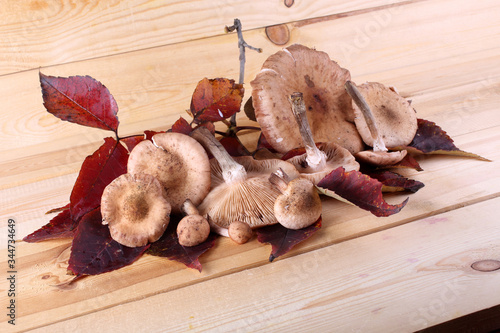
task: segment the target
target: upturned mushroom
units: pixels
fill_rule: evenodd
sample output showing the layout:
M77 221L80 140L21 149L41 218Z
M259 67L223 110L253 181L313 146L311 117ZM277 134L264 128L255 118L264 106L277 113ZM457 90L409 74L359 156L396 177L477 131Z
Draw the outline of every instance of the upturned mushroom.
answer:
M200 127L190 134L203 145L215 158L211 160L212 178L212 187L209 193L198 208L201 214L208 217L209 222L219 228L227 229L232 221L241 221L246 223L252 228L278 223L273 212L274 202L280 192L269 183L268 178L271 173L279 168L284 169L292 178L299 177L298 173L293 165L287 162L276 159L272 160L256 160L249 156L238 157L232 158L214 136L205 128ZM224 235L228 233L213 228L215 232Z
M290 102L292 105L292 112L296 120L306 153L305 154L294 156L286 161L292 163L301 174L301 177L306 178L316 184L333 170L339 167L343 167L346 171L359 170L359 164L348 150L333 142L321 143L317 145L314 141L308 122L306 115L306 111L302 93L297 92L290 95Z
M264 135L273 148L279 152L284 153L303 145L302 138L296 125L288 98L293 92L302 92L306 108L307 117L314 139L318 142L333 142L355 154L363 148L363 142L356 129L354 122L354 113L351 100L344 88L344 83L350 79L350 73L329 58L328 54L298 44L294 44L272 55L264 62L262 69L250 83L252 88L252 99L256 118L259 123Z
M146 245L149 242L154 242L160 238L168 226L170 219L171 206L165 197L165 190L158 180L153 176L146 174L137 174L133 175L127 173L118 177L109 184L104 190L101 200L101 211L104 225L108 225L111 236L114 240L123 245L130 247L137 247Z
M200 215L197 209L191 201L188 199L183 203L182 209L186 216L182 218L178 225L176 230L178 238L179 243L183 246L190 247L198 245L204 242L208 237L210 233L210 226L208 221L204 217Z
M274 213L279 223L289 229L301 229L310 226L318 220L322 212L322 204L319 194L314 185L310 180L301 177L291 180L281 169L270 175L269 181L280 190L281 194L277 198L274 205Z
M415 135L417 128L417 120L414 110L410 106L408 102L392 90L378 83L368 83L357 87L353 82L349 81L345 85L346 90L354 102L356 115L355 122L363 140L367 145L372 147L373 151L367 150L356 153L355 157L364 162L380 166L395 164L402 160L407 154L407 150L389 152L387 147L393 147L409 144Z
M157 134L152 137L152 142L148 140L141 141L130 153L127 167L129 173L134 174L143 173L150 174L157 178L165 189L167 199L170 203L172 207L172 213L181 213L182 204L188 199L195 205L199 205L208 193L210 189L210 165L208 155L202 146L195 140L189 136L184 134L170 132Z

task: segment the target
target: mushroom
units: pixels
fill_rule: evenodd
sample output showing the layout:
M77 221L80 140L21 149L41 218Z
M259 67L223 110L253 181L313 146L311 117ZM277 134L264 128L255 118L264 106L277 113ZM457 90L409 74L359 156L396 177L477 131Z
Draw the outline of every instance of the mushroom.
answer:
M417 128L417 122L415 113L408 103L392 90L377 83L372 83L360 86L360 90L352 81L347 81L345 87L355 104L355 108L357 116L355 120L358 129L365 143L374 149L371 151L362 151L355 154L355 157L364 162L380 166L385 165L392 165L402 160L407 154L407 150L389 152L386 146L386 142L391 147L409 144L415 135ZM369 104L374 106L373 111L370 107ZM367 96L368 100L363 97Z
M210 233L210 226L208 221L204 217L200 215L197 209L191 201L188 199L183 203L182 209L187 215L181 219L177 227L177 231L178 239L180 245L188 247L195 246L204 242L208 237Z
M298 178L290 180L287 174L280 170L270 175L269 181L280 190L281 193L277 198L274 205L274 213L279 223L289 229L301 229L310 226L318 220L322 212L322 206L319 194L315 186L310 180L303 178Z
M154 242L160 238L168 226L170 219L171 206L165 197L165 190L158 180L153 176L146 174L136 174L132 175L127 173L120 176L115 179L105 187L101 200L101 211L104 225L108 225L111 236L114 240L123 245L130 247L137 247L146 245L149 242Z
M359 170L359 164L348 150L335 143L331 142L315 144L308 122L306 115L306 111L302 93L297 92L290 95L290 101L292 105L292 111L298 125L300 134L302 138L306 153L305 154L294 156L286 161L291 162L302 175L300 176L308 179L315 184L316 184L334 169L342 166L346 171Z
M214 225L213 230L222 235L228 235L217 229L227 229L232 221L241 221L247 223L252 229L263 226L278 223L273 213L274 200L281 193L269 183L268 178L271 173L279 168L285 170L293 178L298 177L299 173L292 164L278 159L266 160L256 160L249 156L231 157L215 137L205 128L200 127L190 134L203 145L215 158L211 160L212 176L212 187L209 193L198 208L201 214L208 217L209 222Z
M229 238L238 244L243 244L247 242L252 237L253 233L253 232L251 228L247 223L239 221L234 221L229 225L228 230L228 234Z
M145 140L141 142L134 148L130 154L127 167L129 173L133 174L142 173L150 174L157 178L166 190L166 197L172 206L172 213L181 213L182 204L188 199L192 201L194 205L199 205L210 189L210 165L208 155L202 146L195 140L187 135L179 133L170 132L166 133L155 134L152 138L153 141Z
M313 136L317 142L334 142L354 153L363 149L363 142L356 129L354 122L354 114L351 100L343 87L345 82L350 79L350 73L329 58L328 54L298 44L294 44L270 56L264 63L262 69L250 83L252 88L252 98L256 118L260 125L262 132L268 141L278 152L285 153L292 149L303 146L302 139L294 119L288 97L293 93L299 91L303 93L307 112L307 116Z

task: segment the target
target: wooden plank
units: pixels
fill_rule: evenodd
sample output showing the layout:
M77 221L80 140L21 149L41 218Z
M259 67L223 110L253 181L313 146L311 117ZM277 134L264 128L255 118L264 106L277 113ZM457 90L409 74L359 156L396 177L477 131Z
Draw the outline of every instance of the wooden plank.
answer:
M495 80L500 74L494 55L500 47L497 36L500 29L494 13L497 2L481 1L481 7L466 1L440 1L418 3L401 7L378 36L373 37L360 54L351 57L343 56L340 50L341 45L351 41L358 27L374 20L372 12L330 21L325 21L292 28L292 42L300 42L327 51L331 56L353 72L353 78L358 81L378 79L376 73L381 73L379 81L395 85L407 96L415 99L424 91L440 88L453 87L459 82L473 83L491 77ZM160 127L158 123L164 123L166 127L178 118L189 106L191 95L198 81L204 77L222 77L236 78L238 70L238 57L234 34L145 50L65 65L43 70L47 74L66 76L81 74L91 75L106 84L117 100L120 108L120 133L126 135L147 129ZM61 122L44 112L38 80L38 70L0 77L5 111L0 114L1 129L0 140L5 144L0 149L2 159L13 159L23 156L21 148L29 147L43 153L83 144L99 142L106 133ZM249 31L246 38L248 42L264 48L264 54L248 53L246 83L254 77L266 57L280 49L268 41L263 30ZM468 8L474 14L462 31L456 31L465 15L469 15ZM431 30L415 31L415 26L433 25ZM448 8L464 8L459 12L452 12L455 16L448 17ZM441 13L431 21L426 17L428 12ZM409 28L406 18L411 17L416 20ZM455 33L460 39L448 39L444 37ZM452 62L454 66L440 67L446 62ZM440 76L434 75L436 68L440 68ZM478 41L475 34L483 36ZM432 31L442 31L438 35Z
M361 10L401 3L409 1L385 0L370 1L360 0L347 2L338 0L326 0L310 2L296 1L288 8L283 1L268 1L264 0L252 1L195 1L177 0L168 2L136 0L130 1L77 1L69 3L63 2L58 3L26 0L16 1L1 0L0 4L2 23L0 29L2 54L0 58L0 75L36 68L100 57L208 37L223 34L225 25L232 25L235 18L241 19L246 30L284 23L336 14L352 15Z
M500 302L500 270L486 273L473 270L470 266L476 261L488 259L500 259L500 248L498 241L500 226L495 216L500 203L498 198L457 210L304 254L299 256L164 293L46 326L37 331L59 332L74 329L89 331L99 327L111 327L115 330L147 331L164 330L171 332L216 330L220 332L239 331L335 331L411 332L485 308L493 306ZM481 228L476 227L480 220Z
M66 274L69 241L44 242L37 244L18 243L18 252L19 317L27 328L67 319L69 317L86 314L105 308L191 285L250 268L266 264L270 248L262 245L255 240L242 246L236 246L227 239L219 239L215 248L201 258L204 268L202 273L187 269L183 265L148 256L143 257L131 266L109 273L84 279L72 285L72 289L63 291L55 285L71 280ZM292 251L287 257L293 257L303 253L417 220L497 197L500 184L500 126L456 138L459 144L476 150L496 162L489 162L436 156L422 161L424 172L412 173L414 178L424 182L426 187L410 197L409 203L399 214L386 218L377 218L356 207L332 200L324 200L324 224L322 230L309 240ZM34 224L29 222L30 214L42 214L43 210L25 210L14 217L24 231ZM407 195L390 195L386 199L393 203L402 201ZM57 191L48 190L40 195L40 200L46 196L57 195ZM0 232L7 232L2 227ZM1 300L7 295L0 295Z

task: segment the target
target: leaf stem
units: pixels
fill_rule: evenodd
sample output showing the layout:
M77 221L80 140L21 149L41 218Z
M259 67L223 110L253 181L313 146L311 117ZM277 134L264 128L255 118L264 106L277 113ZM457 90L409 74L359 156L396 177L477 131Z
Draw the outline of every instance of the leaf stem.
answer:
M245 63L246 61L245 53L245 49L248 48L256 51L260 53L262 52L262 48L257 48L250 45L244 40L242 32L242 26L241 21L236 17L232 26L226 26L225 29L226 33L236 30L238 38L240 68L238 84L244 84ZM232 125L236 127L236 112L230 119Z

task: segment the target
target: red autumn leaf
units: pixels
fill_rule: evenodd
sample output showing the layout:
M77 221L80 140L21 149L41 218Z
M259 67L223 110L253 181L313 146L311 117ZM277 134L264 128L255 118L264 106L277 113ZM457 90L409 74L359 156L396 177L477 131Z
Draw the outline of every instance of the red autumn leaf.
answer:
M127 166L128 154L127 149L113 138L108 137L100 148L90 156L87 157L83 163L79 174L72 191L70 198L70 209L73 220L77 221L84 215L100 205L101 197L105 187L112 181L119 176L127 172Z
M191 125L183 118L181 116L172 126L171 131L177 133L182 133L188 135L191 133L192 129Z
M390 171L384 170L375 170L368 172L362 172L375 179L383 184L382 188L382 192L386 192L409 191L415 193L425 185L421 182L404 177L396 173Z
M71 238L74 236L76 224L71 217L69 209L63 210L57 215L47 224L39 229L23 238L23 241L31 243L36 242L47 240L63 238Z
M212 134L215 134L215 126L212 122L208 121L206 121L197 125L196 128L203 127L207 128Z
M271 244L272 250L269 259L270 263L276 258L285 254L291 250L296 245L309 238L321 228L322 217L320 217L315 223L308 227L298 230L294 230L286 228L280 224L276 224L260 228L256 230L257 238L260 243L264 243Z
M141 142L145 140L145 135L134 135L132 136L127 137L123 138L120 138L120 142L123 142L126 146L129 152L131 152L136 145Z
M149 140L151 141L153 136L156 134L162 133L166 133L163 131L157 131L148 130L144 131L145 135L145 139Z
M237 84L232 80L223 78L211 79L205 78L198 83L192 96L190 111L194 118L195 123L200 123L206 121L216 122L230 117L240 110L244 91L243 85Z
M70 205L69 203L64 206L51 209L44 214L49 214L64 211L62 210L66 210L69 209Z
M263 133L261 133L258 139L257 146L257 150L263 149L267 149L272 152L275 153L276 153L276 151L267 140Z
M182 263L190 268L196 269L201 272L202 266L199 261L199 257L215 245L215 241L217 237L215 234L211 233L206 241L198 245L190 247L185 247L179 244L176 231L177 221L170 220L168 228L160 239L152 244L147 253L156 256L169 258L168 259Z
M61 119L82 125L113 131L116 133L119 121L117 116L118 108L116 101L105 86L96 80L89 76L55 77L49 76L39 73L40 81L43 95L44 105L48 112Z
M219 141L230 155L234 157L241 156L247 156L251 155L246 148L236 136L227 136L229 137L224 137L219 140Z
M456 147L452 140L445 131L440 128L436 123L422 119L418 119L418 127L417 132L412 142L406 147L399 147L401 148L418 153L429 154L443 154L470 157L482 160L489 161L489 160L475 154L463 151Z
M418 171L423 171L423 170L416 159L410 154L406 154L406 156L399 162L393 165L389 166L391 168L410 168L414 169Z
M95 275L115 270L130 264L139 258L150 245L133 248L122 245L111 238L108 226L102 224L102 218L100 208L96 208L84 216L79 223L73 240L72 245L68 269L77 276L88 275Z
M399 212L407 204L408 198L400 204L394 205L388 204L384 199L382 193L382 183L358 171L353 171L345 172L344 167L339 167L323 178L316 186L335 192L335 194L356 205L361 208L369 211L376 216L389 216Z

